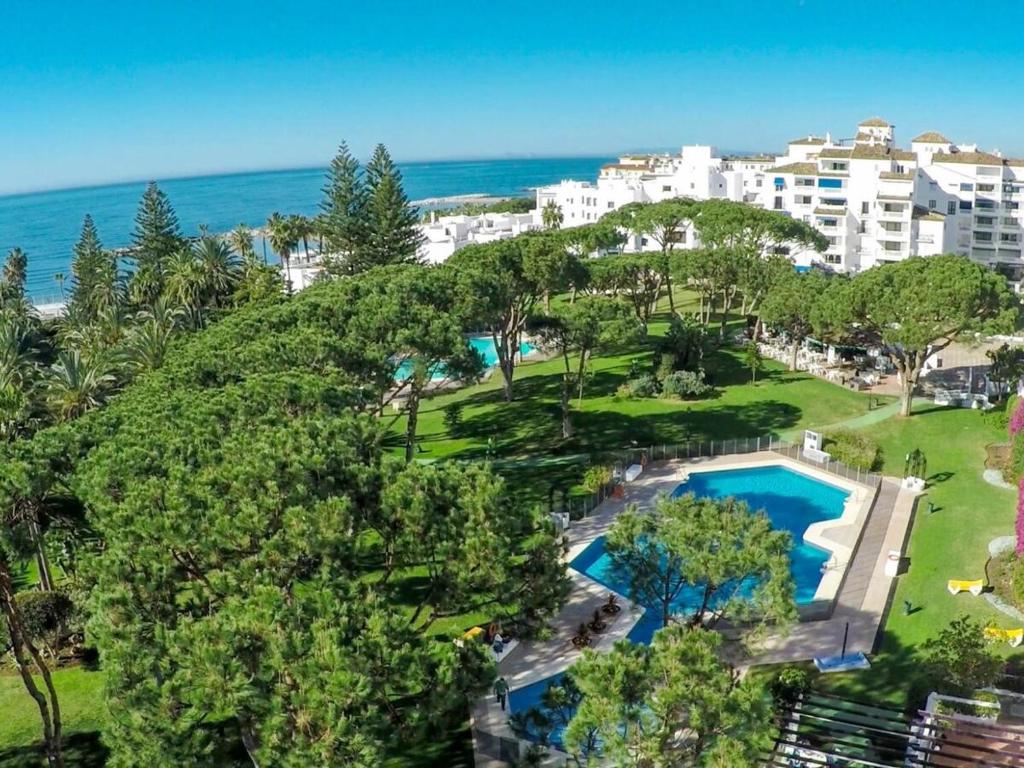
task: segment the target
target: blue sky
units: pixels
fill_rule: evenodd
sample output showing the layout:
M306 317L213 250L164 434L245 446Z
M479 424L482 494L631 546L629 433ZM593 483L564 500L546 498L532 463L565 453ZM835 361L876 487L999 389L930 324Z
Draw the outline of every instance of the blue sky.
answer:
M900 142L928 128L1010 154L1024 154L1023 57L1018 46L1024 3L993 2L977 13L961 2L766 0L762 2L602 2L515 3L304 0L285 2L162 0L9 0L4 5L4 44L0 49L0 192L223 171L324 165L342 137L363 157L381 140L399 160L602 153L706 143L733 150L781 150L787 140L810 131L848 136L859 119L878 114L895 123Z

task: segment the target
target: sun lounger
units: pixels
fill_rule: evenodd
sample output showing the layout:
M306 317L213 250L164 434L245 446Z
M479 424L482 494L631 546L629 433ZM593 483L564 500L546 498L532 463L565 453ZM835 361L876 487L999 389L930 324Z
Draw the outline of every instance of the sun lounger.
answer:
M1001 629L987 626L984 630L985 637L991 640L998 641L1005 641L1012 647L1019 647L1024 639L1024 628L1008 629Z
M862 652L826 657L817 657L813 660L816 667L823 674L870 668L870 662Z
M975 596L980 595L984 588L984 581L980 579L978 580L951 580L947 581L947 588L951 595L955 595L961 592L966 591Z

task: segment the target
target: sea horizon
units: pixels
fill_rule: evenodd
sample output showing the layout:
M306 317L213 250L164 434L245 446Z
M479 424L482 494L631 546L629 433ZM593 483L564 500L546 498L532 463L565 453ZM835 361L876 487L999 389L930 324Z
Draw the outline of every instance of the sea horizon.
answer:
M16 246L22 248L28 256L27 294L39 305L63 299L54 276L59 273L70 283L72 248L79 236L84 215L92 215L105 248L120 248L130 243L137 205L148 180L136 180L0 195L0 257ZM226 232L242 223L255 228L263 225L271 213L315 215L321 200L327 165L302 168L286 168L193 175L155 179L175 207L184 236L196 235L202 225L214 233ZM403 176L405 190L410 202L471 195L502 197L529 195L534 188L570 178L594 181L602 164L618 156L609 154L450 160L407 161L396 163Z

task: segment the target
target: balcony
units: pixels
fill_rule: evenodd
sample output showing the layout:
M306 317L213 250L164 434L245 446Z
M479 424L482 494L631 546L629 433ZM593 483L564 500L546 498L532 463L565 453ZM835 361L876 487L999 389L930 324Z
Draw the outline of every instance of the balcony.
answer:
M895 209L887 209L883 208L878 211L878 217L883 220L906 220L909 216L910 211L909 206L905 208Z

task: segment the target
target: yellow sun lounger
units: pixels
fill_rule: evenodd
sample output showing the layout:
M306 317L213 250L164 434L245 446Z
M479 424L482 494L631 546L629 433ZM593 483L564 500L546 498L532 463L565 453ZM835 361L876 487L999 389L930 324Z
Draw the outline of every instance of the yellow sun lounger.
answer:
M1010 629L1002 629L991 627L984 628L984 636L990 640L1005 641L1012 647L1018 647L1024 640L1024 628Z
M947 588L951 595L955 595L963 591L969 592L976 597L982 593L984 586L984 581L980 579L978 580L951 580L947 581Z

